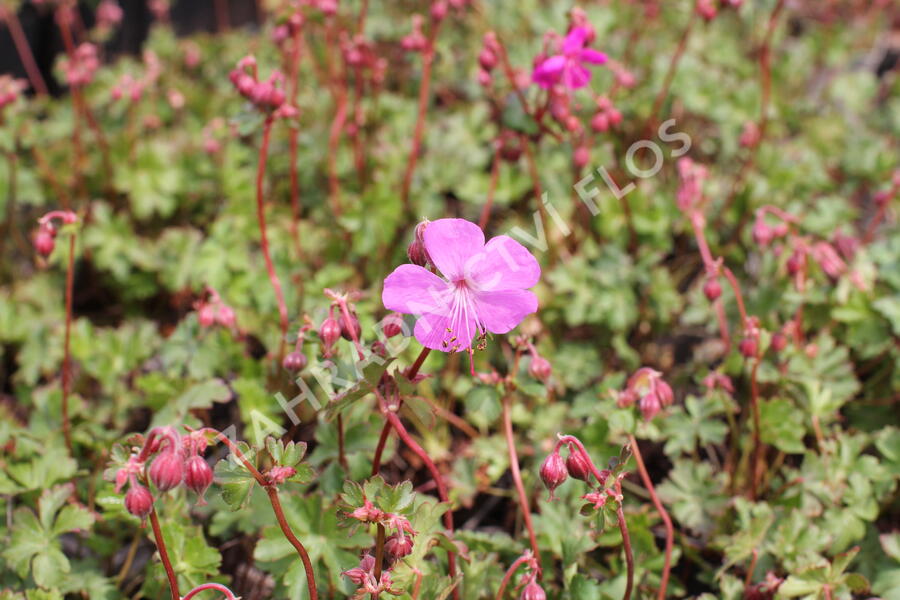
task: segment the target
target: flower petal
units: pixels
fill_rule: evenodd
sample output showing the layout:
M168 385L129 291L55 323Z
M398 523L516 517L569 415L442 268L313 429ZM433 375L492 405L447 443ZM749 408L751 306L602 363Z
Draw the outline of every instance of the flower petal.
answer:
M484 245L484 236L482 230L475 224L463 219L441 219L431 222L426 226L424 234L424 245L432 262L448 281L455 281L464 277L464 265L469 258L481 251Z
M382 300L385 308L401 313L419 315L430 313L450 312L448 283L426 269L416 265L404 264L399 266L385 279L382 294Z
M584 48L580 53L580 61L600 65L605 64L608 59L604 53L591 48Z
M470 302L465 302L449 314L427 314L422 316L417 320L414 332L416 338L424 347L445 352L460 351L471 348L471 342L476 333L473 307Z
M563 42L562 48L562 52L566 54L573 54L579 52L584 46L589 34L588 30L583 27L575 27L567 34Z
M493 238L484 246L484 250L470 258L466 265L467 280L474 292L521 289L529 288L535 285L540 278L541 270L537 260L522 244L508 236L502 235Z
M542 88L548 89L557 83L561 76L566 63L565 57L561 55L556 55L545 60L535 67L532 74L532 80Z
M570 89L575 89L583 87L590 81L591 77L590 71L584 67L578 64L569 64L563 74L563 84Z
M480 320L489 331L496 334L507 333L520 323L526 315L536 312L538 308L537 297L532 292L525 290L504 290L478 293L475 297L476 308Z

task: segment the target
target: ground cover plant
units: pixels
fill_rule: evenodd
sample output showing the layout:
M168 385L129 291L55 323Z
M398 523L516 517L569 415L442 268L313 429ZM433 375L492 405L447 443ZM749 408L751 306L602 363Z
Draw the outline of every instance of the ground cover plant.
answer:
M139 56L113 56L107 45L124 15L117 1L0 0L0 20L12 39L25 79L0 74L0 599L124 598L481 599L900 599L900 236L898 230L900 107L900 13L891 1L686 0L482 1L260 0L257 25L232 24L227 2L216 1L217 32L177 36L167 0L148 1L154 24ZM52 73L42 73L17 16L26 9L52 16L64 48Z

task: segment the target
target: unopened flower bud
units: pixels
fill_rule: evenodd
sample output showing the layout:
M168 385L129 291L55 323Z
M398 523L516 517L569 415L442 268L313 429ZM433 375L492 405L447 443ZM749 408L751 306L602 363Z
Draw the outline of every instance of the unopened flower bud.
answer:
M650 421L659 413L662 407L662 404L657 394L649 393L640 398L639 407L645 420Z
M782 351L787 345L787 339L785 335L780 332L776 332L772 337L770 343L771 348L776 352Z
M124 502L126 509L129 513L142 519L146 517L151 511L153 502L153 498L149 490L145 487L133 482L125 496Z
M319 336L322 341L327 351L334 345L342 334L342 329L338 321L330 317L324 320L321 325L319 331Z
M534 355L529 366L529 374L536 379L546 382L549 378L552 372L552 366L548 360L538 355Z
M225 304L221 304L218 308L216 318L219 324L225 327L232 327L235 323L235 314L233 309Z
M383 322L383 332L386 338L394 337L402 333L402 325L403 321L402 316L396 313L391 313Z
M553 451L544 461L540 469L540 476L543 482L550 492L550 499L554 499L554 490L566 480L568 476L565 462L557 451Z
M496 67L498 60L496 54L489 48L485 47L480 51L478 58L479 64L483 70L489 72Z
M282 365L286 371L297 372L302 370L307 365L307 358L302 352L294 351L287 354L282 361Z
M397 534L393 534L384 542L384 551L392 558L397 560L409 555L413 549L413 541L410 536Z
M570 446L569 451L569 455L566 460L565 464L567 472L574 478L587 482L589 481L592 474L588 460L578 448Z
M491 86L493 82L493 78L490 72L483 69L479 69L477 77L478 84L486 88Z
M610 124L608 115L604 112L597 112L593 117L590 123L591 127L594 132L601 133L606 132L609 128Z
M42 226L35 234L33 240L35 250L42 256L47 257L53 252L55 245L54 236Z
M546 600L546 594L539 584L533 581L523 589L520 600Z
M703 287L703 293L710 302L713 302L721 296L722 292L722 287L717 278L708 278Z
M296 468L285 466L274 466L267 473L267 479L273 484L277 485L282 483L297 473Z
M163 492L170 490L178 486L182 481L184 474L184 465L183 460L179 453L172 450L167 449L160 453L156 458L151 465L149 471L150 479L159 490Z
M206 460L201 455L195 455L188 458L185 464L185 469L184 482L186 486L200 497L200 503L205 504L203 497L205 492L213 482L213 472Z
M350 313L348 322L347 318L342 314L340 318L341 330L341 334L344 339L351 341L355 338L355 339L359 340L361 333L361 326L358 319L355 314Z
M793 276L804 270L806 263L806 255L798 250L793 252L787 261L786 266L789 274Z
M575 149L573 156L573 162L576 167L581 168L586 167L590 160L590 153L589 149L585 146L580 146Z
M750 337L745 337L740 341L739 346L739 351L744 357L749 358L755 357L757 353L757 344L756 340Z
M444 19L447 15L448 9L447 3L443 0L436 0L432 5L430 11L431 18L435 21L440 21Z
M210 327L216 322L216 313L214 307L208 304L204 304L197 310L198 320L199 324L203 327Z
M755 242L758 246L763 247L768 245L774 237L774 232L770 226L758 219L755 223L752 230L752 235Z

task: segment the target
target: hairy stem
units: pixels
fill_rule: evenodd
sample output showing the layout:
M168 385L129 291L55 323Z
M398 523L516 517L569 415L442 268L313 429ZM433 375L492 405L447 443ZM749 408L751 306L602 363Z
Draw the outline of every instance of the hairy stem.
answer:
M180 600L180 593L178 587L177 579L168 555L155 507L151 506L150 519L155 543L166 573L169 584L172 600Z
M634 579L634 561L632 547L623 508L623 502L619 501L617 509L617 516L618 524L622 537L626 561L627 573L626 588L623 596L623 600L630 600L632 592ZM622 497L621 485L617 483L616 487L619 497Z
M268 115L264 123L263 134L256 180L256 193L257 213L261 242L261 247L269 279L274 290L278 306L281 329L281 337L278 354L279 364L283 358L288 329L288 314L281 283L276 273L270 253L266 225L264 197L263 186L272 127L274 120L273 115Z
M666 596L667 585L669 580L674 539L674 528L670 517L658 496L646 468L636 439L633 434L629 434L629 442L641 477L645 487L650 495L651 499L663 522L666 532L665 552L664 563L658 595L658 600L663 600Z
M502 409L502 418L504 431L509 457L511 474L517 491L520 507L522 511L525 525L528 532L532 552L537 563L537 569L539 577L543 576L540 561L540 555L534 530L528 498L521 476L516 449L511 418L511 400L508 394L503 400Z
M374 571L374 576L376 583L380 583L382 571L382 565L384 557L385 529L381 523L377 523L376 549ZM371 594L372 600L378 600L380 594L376 592Z
M401 186L401 203L404 210L408 215L412 212L409 198L412 180L416 168L425 126L425 120L428 107L433 62L435 53L435 43L441 21L437 21L432 24L429 38L422 55L422 77L419 91L417 117L415 125L406 169Z
M0 8L0 12L6 24L28 78L31 86L38 95L45 96L48 94L48 89L37 64L18 16L12 9L4 8Z
M68 403L71 387L71 352L70 348L72 317L75 241L75 234L71 233L69 237L69 250L67 262L65 296L65 322L64 345L64 354L62 368L62 425L65 443L71 456L73 452L71 436L71 427L69 418Z
M510 566L506 572L494 600L502 600L508 585L519 566L530 561L530 557L522 556L515 561Z
M293 532L285 517L278 495L277 487L267 480L259 471L246 457L232 440L220 432L209 429L216 433L216 439L224 443L229 449L241 462L254 478L265 490L282 533L295 549L300 557L305 569L308 589L310 600L318 600L318 595L313 568L308 552Z

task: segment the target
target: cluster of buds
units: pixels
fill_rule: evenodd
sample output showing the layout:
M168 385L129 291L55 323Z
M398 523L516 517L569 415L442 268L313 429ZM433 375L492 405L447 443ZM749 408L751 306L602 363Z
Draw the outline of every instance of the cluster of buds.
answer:
M554 500L554 491L571 476L587 483L591 483L591 477L595 477L601 485L605 484L610 472L606 470L597 470L582 443L575 436L560 435L554 449L543 462L540 469L540 477L550 494L550 500ZM561 455L562 446L567 446L568 457L564 460Z
M142 519L152 511L153 497L145 484L150 480L159 492L164 493L183 484L198 495L198 505L205 504L204 494L213 481L213 471L202 455L208 444L206 434L201 431L192 431L183 437L171 426L155 428L148 434L140 450L135 450L124 465L115 474L115 491L120 492L127 483L128 487L124 502L127 512ZM147 464L152 459L148 469Z
M64 225L76 223L78 219L76 214L70 211L51 211L38 220L39 227L33 236L33 243L36 251L43 257L48 257L53 251L55 247L55 238L58 232L57 228L53 223L53 219L60 219Z
M594 132L603 133L622 122L622 115L620 111L615 108L611 100L605 96L599 96L596 100L596 105L597 109L590 122L591 128Z
M105 34L109 32L122 21L124 15L123 10L116 0L102 0L97 6L95 16L98 29Z
M62 64L66 80L71 87L83 87L92 81L95 73L100 68L100 63L96 46L86 42L79 45L73 52L70 58L65 59Z
M680 210L687 212L695 210L701 206L703 199L703 186L708 174L707 167L696 163L688 157L681 157L677 163L677 167L680 180L679 188L677 192L677 204Z
M747 318L744 327L744 336L739 343L738 348L740 354L746 358L754 358L758 356L760 345L760 339L762 330L758 318L752 316Z
M794 216L770 205L766 205L757 209L754 224L752 230L752 235L755 243L761 247L765 247L772 243L773 240L783 238L788 235L797 220ZM780 220L776 225L769 225L766 221L766 216L772 214Z
M637 403L645 420L652 420L662 409L671 405L674 400L673 390L662 378L662 373L648 367L641 367L627 380L625 389L618 394L617 403L620 408L625 408Z
M127 98L130 102L137 102L141 100L145 87L144 79L136 79L129 73L124 73L120 78L116 84L112 87L110 92L112 100L117 101L123 98Z
M289 117L296 114L296 109L286 104L286 95L283 88L284 76L280 71L274 70L267 80L259 81L257 63L254 56L248 55L241 59L229 74L229 78L238 92L258 109L263 112L275 112L279 116Z
M411 18L411 31L401 39L401 47L408 52L420 52L424 51L428 44L428 40L422 30L424 22L424 16L415 13Z
M529 549L523 555L516 560L510 568L510 572L515 571L520 565L524 565L526 569L520 578L516 586L517 591L521 589L519 600L546 600L546 595L543 589L537 582L537 578L540 573L540 566L536 558Z
M350 37L342 32L340 43L342 53L347 64L361 74L366 71L373 86L380 87L384 82L388 65L387 60L379 56L371 40L360 34ZM354 136L364 124L361 111L348 126L349 133Z
M169 18L170 6L171 0L149 0L148 7L156 20L162 22L167 22Z
M493 79L492 73L499 63L499 58L502 51L495 33L490 31L483 37L483 45L478 57L479 68L478 75L478 80L479 84L486 88L491 86Z
M734 394L734 387L730 377L718 371L715 371L708 374L703 381L703 385L711 392L715 390L721 390L729 394Z
M198 321L201 326L205 328L211 327L216 324L229 328L235 326L236 322L236 318L235 311L222 300L218 292L211 287L207 286L206 290L208 298L197 301L194 306L198 316Z
M16 101L22 92L27 88L27 84L24 80L20 80L4 74L0 76L0 110Z
M294 9L283 23L279 24L273 31L273 40L278 46L283 46L296 38L302 30L305 20L302 12Z
M344 293L339 293L327 288L322 291L332 300L328 316L320 325L318 333L322 343L324 356L328 359L332 356L335 344L341 336L346 340L351 341L360 349L359 343L362 331L361 326L353 305L349 302L349 298L358 296L358 292Z
M414 545L414 537L417 533L407 518L401 515L382 511L369 500L363 497L363 505L345 514L347 517L369 525L376 524L391 532L384 542L383 550L389 564L377 580L375 576L375 559L369 554L364 555L359 566L341 573L359 587L354 597L361 598L368 594L377 594L384 591L396 596L403 592L392 590L391 569L394 564L412 553Z

